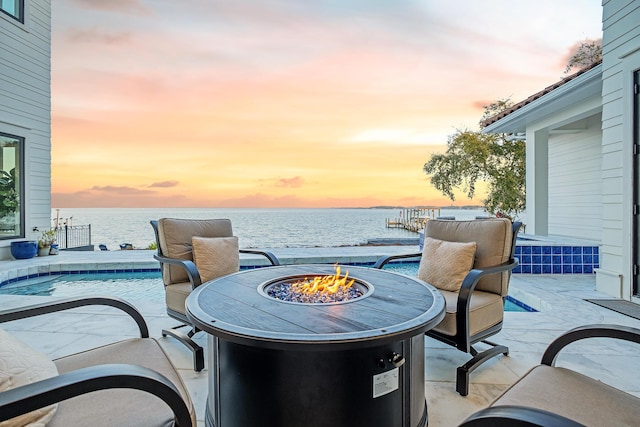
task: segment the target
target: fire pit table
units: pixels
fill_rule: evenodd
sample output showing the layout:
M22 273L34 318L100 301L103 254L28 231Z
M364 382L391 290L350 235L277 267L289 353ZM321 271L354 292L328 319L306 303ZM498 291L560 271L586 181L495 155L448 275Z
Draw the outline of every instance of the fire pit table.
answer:
M381 270L361 267L341 266L363 295L347 301L323 303L306 303L283 301L270 295L273 286L314 276L334 274L334 265L290 265L241 271L203 284L191 293L186 302L187 315L196 327L208 333L208 397L206 411L206 425L210 427L313 427L317 426L420 427L427 425L427 411L424 388L424 332L438 324L444 316L445 300L434 287L413 277Z

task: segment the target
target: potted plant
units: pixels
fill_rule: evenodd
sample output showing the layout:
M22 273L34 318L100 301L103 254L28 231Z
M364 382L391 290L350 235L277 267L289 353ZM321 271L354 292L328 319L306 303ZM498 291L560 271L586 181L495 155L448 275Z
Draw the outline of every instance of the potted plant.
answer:
M49 255L50 250L52 245L56 240L55 234L56 234L55 230L51 229L46 231L43 231L41 236L38 242L38 256L44 256Z

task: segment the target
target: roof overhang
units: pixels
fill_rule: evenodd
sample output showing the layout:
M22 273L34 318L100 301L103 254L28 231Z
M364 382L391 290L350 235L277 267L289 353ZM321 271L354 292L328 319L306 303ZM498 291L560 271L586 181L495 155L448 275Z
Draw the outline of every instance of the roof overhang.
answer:
M483 129L483 133L524 133L528 124L538 121L592 97L597 95L601 96L602 90L602 63L590 70L560 86L498 120L488 125Z

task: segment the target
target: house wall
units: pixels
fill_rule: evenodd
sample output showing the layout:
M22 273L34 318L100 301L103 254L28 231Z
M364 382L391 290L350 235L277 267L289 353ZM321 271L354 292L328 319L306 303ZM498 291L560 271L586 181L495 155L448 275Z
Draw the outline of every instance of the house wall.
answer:
M603 0L603 45L602 132L603 222L601 256L601 268L596 274L596 288L613 296L631 299L632 289L632 215L632 123L632 70L640 68L640 1L624 0Z
M548 142L548 234L599 241L601 237L602 227L602 204L601 141L601 118L598 114L585 121L586 125L586 130L563 134L550 134Z
M47 230L51 225L51 113L51 60L51 2L47 0L25 1L25 21L24 25L0 12L0 131L25 138L25 166L24 177L26 197L25 204L26 215L25 222L26 238L36 239L40 233L32 231L34 227ZM10 259L10 240L0 240L0 259Z

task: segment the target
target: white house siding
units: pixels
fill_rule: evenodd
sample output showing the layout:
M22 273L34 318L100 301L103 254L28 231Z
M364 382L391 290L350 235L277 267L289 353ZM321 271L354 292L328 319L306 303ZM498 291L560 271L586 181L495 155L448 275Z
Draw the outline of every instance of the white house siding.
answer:
M584 132L556 135L550 134L548 144L548 234L600 241L602 226L602 207L601 145L600 114L589 119L588 129Z
M631 215L632 203L632 149L631 86L632 70L640 68L640 0L603 0L603 50L602 129L602 173L603 183L602 190L603 212L602 243L600 260L601 269L596 276L597 288L612 295L630 299L632 291L632 235L632 219Z
M0 14L0 131L25 138L25 169L24 173L26 197L25 204L26 213L25 228L27 238L36 238L39 234L32 231L33 227L46 228L50 227L51 215L51 92L50 88L51 74L51 2L47 0L25 0L25 23L21 24L5 14ZM10 258L10 240L0 240L0 259Z

